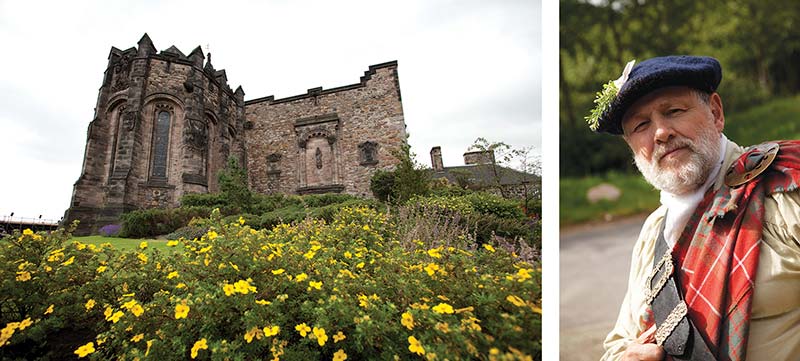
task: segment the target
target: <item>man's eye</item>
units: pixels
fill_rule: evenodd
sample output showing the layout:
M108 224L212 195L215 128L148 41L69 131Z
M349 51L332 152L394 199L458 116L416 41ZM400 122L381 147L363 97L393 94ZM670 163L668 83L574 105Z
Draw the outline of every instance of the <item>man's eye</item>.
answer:
M638 123L637 123L633 130L634 133L644 130L649 123L649 121L642 121Z
M672 108L667 111L668 116L669 115L676 115L681 114L684 110L685 109L679 108Z

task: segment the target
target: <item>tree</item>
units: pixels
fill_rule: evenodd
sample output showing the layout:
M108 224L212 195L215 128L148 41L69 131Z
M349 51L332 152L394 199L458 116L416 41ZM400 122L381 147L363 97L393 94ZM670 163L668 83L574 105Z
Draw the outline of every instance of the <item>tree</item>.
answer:
M491 178L490 183L485 185L486 186L497 189L503 197L510 198L512 194L508 188L502 183L503 178L515 175L519 175L520 185L523 187L524 197L526 201L530 198L540 197L540 184L539 179L536 175L541 175L541 163L539 157L533 153L533 146L519 148L515 148L503 142L491 142L480 136L467 150L485 152L492 154L489 165Z
M234 157L229 157L226 167L218 173L218 178L222 197L229 206L238 208L242 211L248 210L253 202L253 195L248 186L248 178L246 170L239 166L237 159Z
M379 171L374 174L371 180L370 188L376 198L383 201L397 204L401 204L416 195L427 195L430 190L430 174L424 167L414 161L414 156L410 151L410 145L404 144L400 149L392 153L399 162L393 171Z

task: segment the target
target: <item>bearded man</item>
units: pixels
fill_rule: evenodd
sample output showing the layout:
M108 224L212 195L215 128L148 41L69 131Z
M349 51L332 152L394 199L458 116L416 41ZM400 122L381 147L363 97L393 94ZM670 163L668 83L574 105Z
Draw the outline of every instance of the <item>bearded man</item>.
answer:
M800 143L793 141L771 142L745 149L727 139L722 132L725 124L722 101L716 90L722 78L721 66L715 58L690 56L669 56L649 59L635 66L629 62L620 79L608 83L598 95L598 106L587 119L593 131L621 135L632 151L637 167L649 183L661 191L661 206L647 218L633 250L628 286L615 327L606 338L604 360L790 360L800 358L800 190Z

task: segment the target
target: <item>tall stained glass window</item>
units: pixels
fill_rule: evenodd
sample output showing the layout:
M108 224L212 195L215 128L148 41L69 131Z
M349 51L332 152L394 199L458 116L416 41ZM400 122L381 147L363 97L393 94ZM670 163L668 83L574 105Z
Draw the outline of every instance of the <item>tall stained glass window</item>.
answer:
M152 177L157 178L166 178L167 158L170 124L170 113L166 111L161 111L158 114L155 126L154 135L153 157L152 166Z

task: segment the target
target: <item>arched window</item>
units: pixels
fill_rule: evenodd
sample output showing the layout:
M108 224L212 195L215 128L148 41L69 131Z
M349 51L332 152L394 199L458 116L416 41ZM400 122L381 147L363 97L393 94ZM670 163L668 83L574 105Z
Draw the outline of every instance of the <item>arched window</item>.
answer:
M171 116L170 112L162 110L158 112L156 122L154 129L154 139L152 163L152 178L166 178L166 173L168 154L168 148Z

